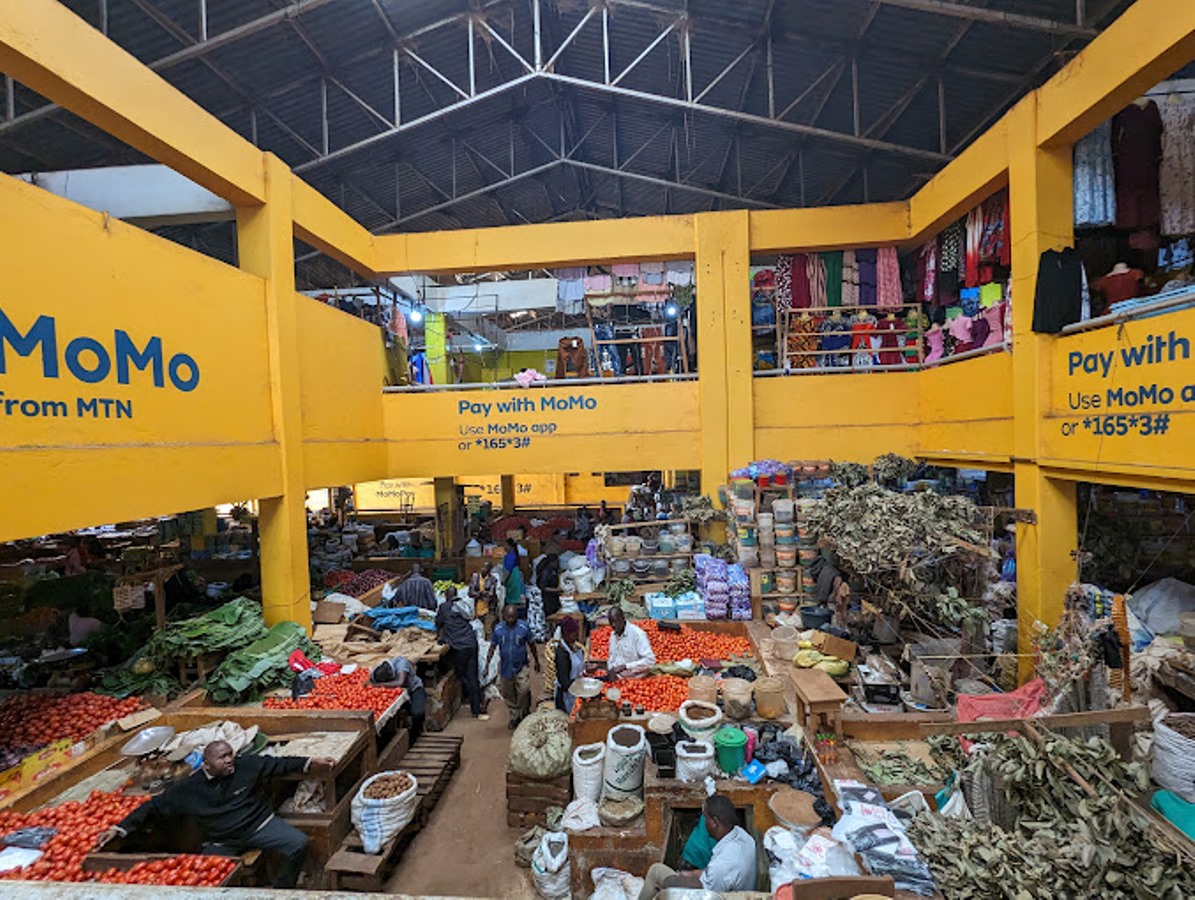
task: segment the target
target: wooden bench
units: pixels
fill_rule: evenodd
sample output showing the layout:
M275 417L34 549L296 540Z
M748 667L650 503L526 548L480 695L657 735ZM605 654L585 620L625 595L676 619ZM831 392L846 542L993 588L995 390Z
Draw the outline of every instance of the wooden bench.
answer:
M796 693L796 720L798 725L807 728L811 721L815 727L821 727L821 722L839 738L843 738L842 725L842 709L848 695L821 669L790 666L788 674Z
M418 808L408 825L383 845L378 854L366 854L358 834L354 831L347 836L325 866L333 890L347 889L380 892L397 865L405 848L425 825L455 771L459 768L463 736L425 733L400 760L402 770L414 776L417 782Z

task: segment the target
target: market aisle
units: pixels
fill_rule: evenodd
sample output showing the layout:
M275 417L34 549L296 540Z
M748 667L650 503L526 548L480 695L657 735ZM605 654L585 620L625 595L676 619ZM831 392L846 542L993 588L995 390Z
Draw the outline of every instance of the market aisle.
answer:
M463 735L462 762L426 826L407 849L397 871L387 884L387 890L414 895L439 895L496 898L535 898L528 871L514 864L514 845L521 832L506 826L505 776L510 738L504 708L500 700L490 703L491 720L482 722L470 717L467 707L458 712L445 733Z

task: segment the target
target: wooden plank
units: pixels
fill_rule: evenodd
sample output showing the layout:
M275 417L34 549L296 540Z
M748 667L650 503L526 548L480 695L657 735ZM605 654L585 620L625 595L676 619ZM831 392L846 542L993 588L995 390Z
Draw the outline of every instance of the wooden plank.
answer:
M1021 730L1028 726L1040 725L1049 728L1073 728L1104 724L1108 725L1150 720L1149 708L1142 706L1136 706L1116 709L1051 715L1017 719L985 720L971 722L925 723L920 726L924 734L946 734L951 735Z
M790 666L788 674L801 700L808 704L827 703L845 703L847 696L825 671L814 668L804 669L794 666Z

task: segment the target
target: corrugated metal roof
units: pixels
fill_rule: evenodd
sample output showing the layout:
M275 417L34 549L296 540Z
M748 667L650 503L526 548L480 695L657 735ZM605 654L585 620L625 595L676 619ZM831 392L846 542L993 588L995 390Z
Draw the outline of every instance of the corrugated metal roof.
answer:
M602 16L587 0L540 0L543 56L550 57L587 14L591 17L550 70L582 84L537 78L518 87L505 87L528 72L515 53L534 64L532 3L520 0L331 0L306 11L293 0L207 0L207 34L213 37L289 8L298 13L192 60L161 69L162 76L245 137L256 129L258 144L303 169L303 176L368 228L423 230L600 216L653 214L739 206L862 201L876 201L906 197L943 163L917 151L939 152L938 79L945 85L947 149L954 152L1084 45L1084 39L857 0L609 0L610 79L632 66L614 89L605 87ZM62 111L0 130L0 168L9 172L129 162L143 157ZM108 36L150 64L200 39L198 0L108 0ZM954 0L976 6L1073 24L1074 0ZM851 56L857 62L860 134L898 147L865 147L855 142ZM1130 0L1088 5L1094 27L1104 27ZM196 242L232 257L227 230L207 228ZM395 36L401 52L401 128L393 127ZM321 258L304 263L300 278L348 277ZM63 0L73 10L99 28L100 6L92 0ZM14 100L18 116L41 105L42 99L18 84ZM471 99L467 13L473 16L474 89L483 96ZM693 61L692 88L703 108L677 106L688 96L687 52ZM793 124L829 129L842 137L811 135L789 130ZM327 83L327 148L334 157L324 161L323 83ZM771 36L771 93L765 48Z

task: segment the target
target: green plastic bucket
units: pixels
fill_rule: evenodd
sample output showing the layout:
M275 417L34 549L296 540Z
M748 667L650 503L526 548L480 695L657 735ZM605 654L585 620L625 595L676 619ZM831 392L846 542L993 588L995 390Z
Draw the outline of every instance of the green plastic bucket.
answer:
M747 739L746 734L740 729L730 726L724 726L715 734L714 741L716 762L719 768L724 772L730 775L737 774L745 764L746 747Z

